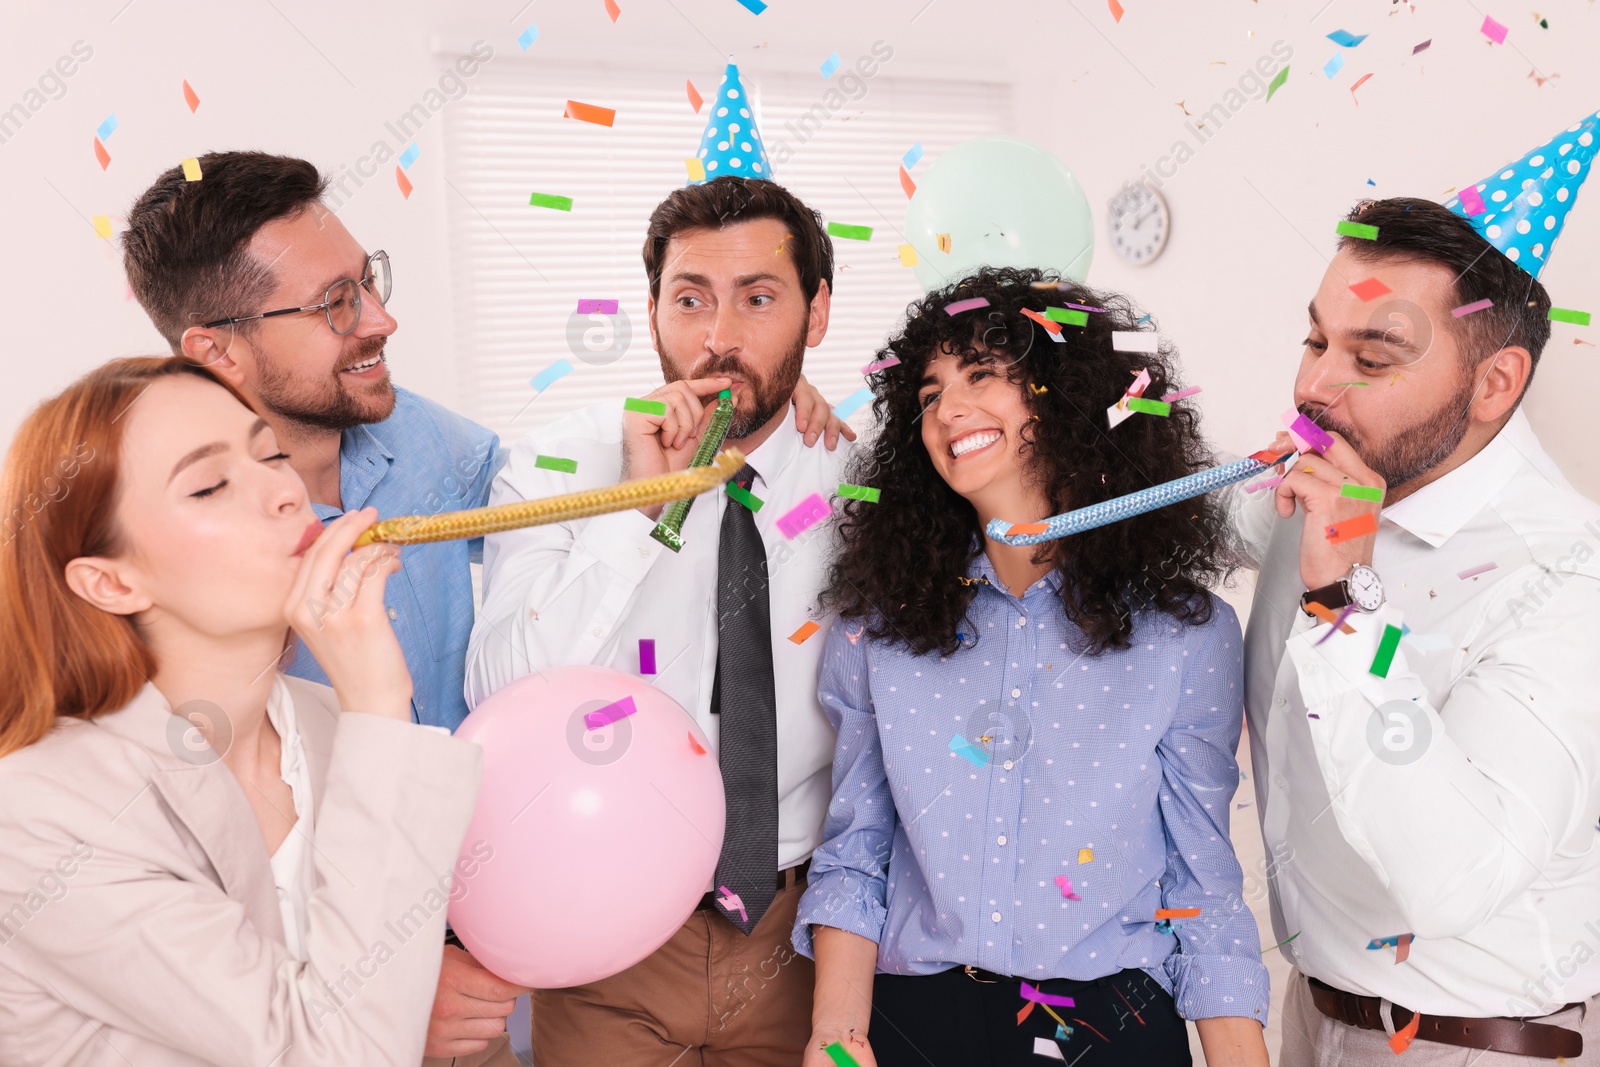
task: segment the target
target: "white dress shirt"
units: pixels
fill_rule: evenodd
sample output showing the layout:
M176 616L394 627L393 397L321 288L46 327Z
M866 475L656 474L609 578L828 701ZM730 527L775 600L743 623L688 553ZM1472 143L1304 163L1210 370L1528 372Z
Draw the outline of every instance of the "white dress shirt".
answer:
M1600 506L1576 493L1550 461L1520 410L1478 456L1382 512L1372 563L1383 580L1388 604L1376 614L1351 613L1352 634L1335 633L1298 609L1301 511L1291 520L1277 519L1269 492L1233 494L1234 514L1262 569L1246 638L1246 701L1258 806L1273 884L1274 941L1299 935L1282 951L1301 971L1333 986L1428 1013L1472 1017L1542 1015L1600 992L1600 619ZM1385 626L1410 627L1384 679L1369 673ZM1371 940L1414 934L1407 961L1396 964L1396 947L1367 948ZM1457 575L1490 563L1495 569L1464 578Z
M294 703L281 676L275 678L266 709L268 720L279 735L281 748L280 775L290 788L297 821L269 860L280 908L286 946L292 958L306 960L307 907L315 887L312 848L314 829L314 808L310 768L298 728Z
M709 736L715 752L719 723L709 710L717 657L717 566L721 516L727 506L742 506L720 491L698 496L682 529L685 545L676 555L648 535L655 524L636 510L490 535L484 541L483 600L468 647L465 691L469 707L523 675L561 665L597 665L638 676L641 638L655 640L656 675L644 676L683 707ZM815 525L790 541L777 528L777 521L814 492L829 500L837 490L847 449L808 448L788 420L746 458L759 474L750 490L763 502L754 519L767 548L777 723L777 782L779 798L779 869L803 862L817 845L830 795L835 736L815 693L821 652L830 618L816 608L831 553L831 521ZM491 489L491 505L612 485L621 477L621 400L582 409L517 443ZM577 460L576 474L535 467L538 454ZM810 619L822 629L799 644L789 639Z

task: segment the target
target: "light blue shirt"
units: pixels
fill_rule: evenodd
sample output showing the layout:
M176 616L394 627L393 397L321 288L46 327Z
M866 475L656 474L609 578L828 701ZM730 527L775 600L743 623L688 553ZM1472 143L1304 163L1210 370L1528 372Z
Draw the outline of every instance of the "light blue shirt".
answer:
M794 928L795 948L812 956L811 923L833 926L877 941L879 972L925 975L965 964L1037 982L1046 978L1094 979L1129 968L1143 969L1172 996L1182 1017L1245 1016L1266 1023L1270 991L1254 918L1242 898L1242 873L1228 837L1229 806L1240 779L1234 756L1242 728L1242 640L1236 614L1217 599L1209 623L1193 627L1156 612L1136 613L1132 647L1095 656L1073 654L1055 572L1014 598L980 553L967 576L982 579L962 626L967 646L952 656L914 655L900 643L866 638L860 622L835 622L824 649L818 695L838 731L832 800ZM1158 930L1156 909L1193 907L1203 913Z
M429 400L398 387L392 416L381 422L345 430L340 449L340 492L345 511L373 506L381 519L486 506L491 482L503 459L497 435ZM385 601L413 681L412 716L415 722L454 730L469 712L464 697L465 656L474 616L470 563L481 559L482 538L402 546L401 569L387 580ZM296 656L286 673L326 684L327 676L302 644L297 643ZM325 521L344 513L340 508L313 503L316 515Z

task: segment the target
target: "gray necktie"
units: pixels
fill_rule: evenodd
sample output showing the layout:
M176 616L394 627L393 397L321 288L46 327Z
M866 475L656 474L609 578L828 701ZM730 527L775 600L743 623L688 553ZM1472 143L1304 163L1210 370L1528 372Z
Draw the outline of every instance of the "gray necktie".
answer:
M776 702L769 611L767 557L750 509L731 499L726 504L720 530L718 566L718 653L711 712L720 715L718 753L726 799L725 835L715 877L722 913L748 936L776 896L778 813L776 758ZM747 487L754 482L755 472L747 464L734 480Z

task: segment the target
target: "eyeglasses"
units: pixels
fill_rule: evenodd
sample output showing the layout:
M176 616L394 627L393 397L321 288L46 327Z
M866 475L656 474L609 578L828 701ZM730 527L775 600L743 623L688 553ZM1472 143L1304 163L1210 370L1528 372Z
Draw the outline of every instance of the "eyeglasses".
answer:
M386 302L392 290L392 274L387 253L379 249L368 258L362 280L344 279L336 282L327 289L323 303L281 309L252 315L226 318L203 324L204 328L213 329L249 321L311 311L324 311L330 327L337 336L349 335L357 328L361 315L361 293L364 288L382 307Z

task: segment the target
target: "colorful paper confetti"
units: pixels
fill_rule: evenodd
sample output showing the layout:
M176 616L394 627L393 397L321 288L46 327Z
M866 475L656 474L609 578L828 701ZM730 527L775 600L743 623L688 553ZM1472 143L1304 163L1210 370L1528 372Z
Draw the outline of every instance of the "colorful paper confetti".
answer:
M1497 569L1497 563L1491 561L1457 572L1458 579L1464 580L1475 576L1484 573Z
M765 502L746 489L731 481L725 484L725 491L729 497L748 509L753 513L758 512Z
M95 154L98 161L103 170L107 169L111 160L111 157L100 140L97 137L94 141Z
M565 473L577 473L577 461L573 459L542 455L536 455L535 468Z
M619 18L621 13L621 9L614 0L605 0L605 8L611 21L615 24Z
M1196 386L1187 388L1181 391L1166 394L1161 397L1162 401L1170 403L1184 399L1202 392L1202 387Z
M1342 219L1337 222L1336 229L1336 235L1347 236L1369 240L1377 240L1379 231L1378 227Z
M1063 875L1056 877L1055 882L1060 890L1063 898L1068 899L1081 901L1081 897L1073 891L1071 880Z
M1088 316L1087 312L1081 310L1051 306L1045 309L1044 316L1049 321L1062 324L1077 326L1087 326Z
M1508 31L1507 27L1499 23L1492 17L1486 15L1479 31L1492 41L1498 44L1503 44Z
M1075 999L1065 996L1045 993L1024 980L1020 986L1020 994L1023 999L1050 1006L1071 1008L1075 1006Z
M833 414L840 419L847 419L859 409L873 399L873 394L870 387L862 387L839 402L833 409Z
M619 299L580 299L577 303L577 314L595 314L614 315L618 314Z
M573 371L573 365L566 359L559 359L544 369L530 381L530 385L536 390L541 392L545 390L556 381Z
M188 82L185 79L182 84L184 99L192 114L196 111L200 103L200 99Z
M860 486L847 483L841 483L838 488L837 495L844 498L855 499L870 503L880 502L881 490L874 487Z
M609 127L614 125L616 110L568 99L566 103L563 117L598 125Z
M1287 65L1280 70L1269 85L1266 100L1269 103L1276 91L1286 83L1290 67Z
M420 153L420 147L417 143L413 142L399 155L397 162L401 168L408 170L418 157Z
M699 755L703 755L707 754L707 749L698 742L691 730L688 734L688 739L692 751Z
M1114 350L1124 352L1147 353L1158 353L1159 335L1152 331L1113 331L1112 337Z
M398 187L402 194L403 198L408 200L414 189L414 185L407 177L404 172L403 168L397 165L395 169L395 174Z
M1487 298L1452 309L1453 317L1460 318L1478 311L1485 310L1493 306L1493 299Z
M1341 53L1335 53L1322 69L1326 77L1331 80L1341 71L1345 63L1344 55Z
M92 222L98 238L107 239L113 236L112 224L109 216L103 215L93 216Z
M901 365L901 360L897 357L892 355L884 359L870 363L863 368L861 373L865 375L886 369L894 366Z
M699 113L703 105L703 98L691 81L686 79L686 87L688 99L694 111Z
M1386 624L1372 664L1368 672L1380 678L1386 678L1402 636L1401 628Z
M1354 48L1364 41L1368 35L1364 34L1357 36L1343 29L1338 29L1326 35L1328 39L1345 48Z
M899 180L903 191L908 198L914 197L916 190L916 185L905 167L902 164L898 169Z
M1094 856L1092 848L1079 848L1077 860L1079 865L1093 862Z
M902 156L902 165L909 170L915 167L923 156L924 152L921 142L917 142Z
M952 317L963 312L989 306L990 302L985 297L976 297L947 303L943 309L946 314Z
M819 493L813 493L777 520L777 526L787 539L792 540L807 529L830 516L831 508Z
M1341 486L1340 496L1381 503L1384 496L1384 489L1359 485L1355 483L1346 483Z
M1481 196L1480 190L1475 186L1469 186L1460 190L1459 199L1468 216L1477 216L1486 212L1487 208Z
M703 161L695 157L685 159L685 165L688 179L693 182L703 182L706 177Z
M821 76L825 79L831 78L842 62L842 61L837 51L827 57L820 67Z
M624 407L625 411L664 417L667 413L667 407L666 402L629 397L625 399Z
M108 140L111 134L115 132L119 125L117 116L113 113L102 122L97 129L96 136L102 141Z
M517 43L521 51L527 51L531 44L538 38L539 34L538 27L534 24L530 24L517 38Z
M1415 46L1414 46L1412 54L1415 55L1427 49L1431 46L1431 38Z
M940 251L947 254L951 252L951 236L948 232L941 234L936 234L936 239L937 245Z
M1590 326L1591 313L1582 311L1553 307L1548 312L1548 320L1554 322L1562 322L1582 326Z
M956 734L951 737L948 746L950 750L958 754L976 766L981 767L985 766L989 760L989 754L983 750L975 746L963 736Z
M1390 293L1391 289L1381 281L1375 278L1369 278L1348 286L1351 292L1364 302L1368 302L1380 296Z
M1359 100L1355 100L1355 93L1363 84L1373 76L1373 72L1368 72L1355 81L1350 87L1350 92L1355 103L1359 106Z
M1324 452L1334 444L1334 440L1330 435L1315 424L1309 417L1292 407L1282 414L1282 421L1300 452L1313 451L1319 453Z
M767 4L760 0L736 0L740 4L755 15L759 15L766 10Z
M1108 0L1108 7L1114 22L1119 23L1125 12L1123 7L1119 0Z
M1329 542L1334 544L1377 533L1377 516L1371 513L1365 513L1326 527L1326 536Z
M915 267L918 263L918 257L914 245L908 243L906 244L900 244L897 249L900 263L904 267Z
M1156 920L1182 919L1199 917L1202 909L1198 907L1188 908L1160 908L1155 911L1154 916Z
M595 711L584 714L586 729L594 730L636 713L637 709L631 696L628 696Z
M1165 417L1170 416L1171 404L1166 402L1140 397L1129 397L1125 403L1126 409L1130 411L1139 412Z
M640 639L638 643L639 669L641 675L653 675L657 674L656 665L655 639Z
M838 1041L827 1046L825 1050L837 1067L860 1067L859 1063L848 1053ZM739 0L747 6L753 2L759 4L760 0ZM760 14L759 9L755 13Z
M830 236L854 240L867 241L871 239L873 231L872 226L842 224L830 221L827 225L827 232Z
M530 205L564 211L572 211L573 201L571 197L535 192L530 195Z
M789 641L798 645L802 644L817 632L821 627L814 621L808 620L789 636Z
M186 181L192 182L202 180L202 172L198 159L193 157L182 160L182 168Z

